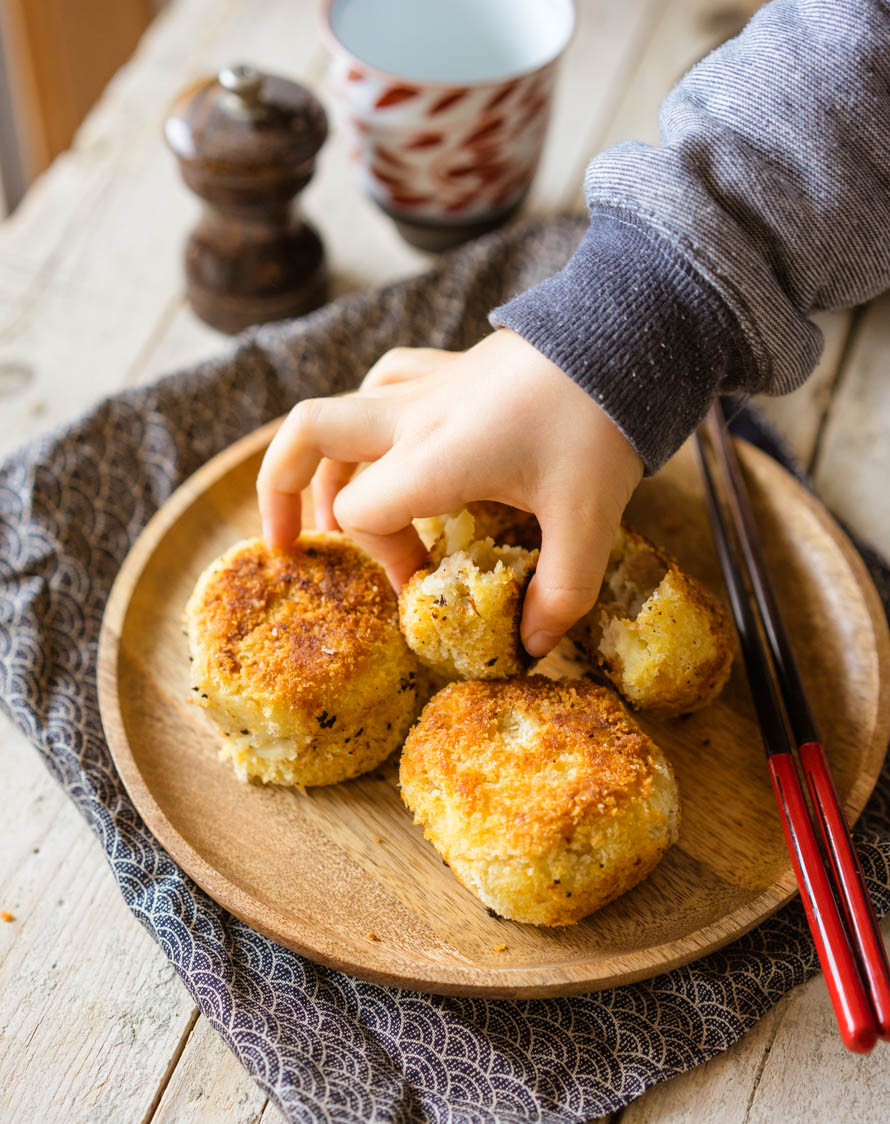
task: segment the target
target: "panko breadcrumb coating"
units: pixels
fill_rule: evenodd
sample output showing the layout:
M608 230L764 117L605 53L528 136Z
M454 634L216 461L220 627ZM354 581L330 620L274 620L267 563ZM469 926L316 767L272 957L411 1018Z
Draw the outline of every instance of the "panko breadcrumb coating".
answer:
M416 714L416 661L399 631L396 598L383 570L342 534L308 532L288 550L269 551L260 538L241 542L204 570L188 603L185 617L192 661L192 700L207 711L223 732L220 757L232 764L239 779L300 786L329 784L348 779L375 767L400 746Z
M474 518L465 510L446 520L445 529L431 552L428 565L414 574L404 586L399 597L400 624L408 644L424 665L443 678L490 678L522 673L531 661L521 643L519 628L524 592L537 561L538 551L527 551L520 547L495 545L490 539L474 539Z
M691 712L709 704L723 688L730 674L734 648L729 616L725 608L694 579L682 572L677 563L640 535L622 526L614 543L599 598L592 611L569 633L584 656L599 665L625 698L637 708L675 715Z
M406 740L400 766L401 796L424 832L461 882L501 917L539 925L562 926L576 922L643 880L679 835L679 797L672 768L662 752L634 722L611 690L584 680L552 680L535 675L514 679L452 683L432 698Z

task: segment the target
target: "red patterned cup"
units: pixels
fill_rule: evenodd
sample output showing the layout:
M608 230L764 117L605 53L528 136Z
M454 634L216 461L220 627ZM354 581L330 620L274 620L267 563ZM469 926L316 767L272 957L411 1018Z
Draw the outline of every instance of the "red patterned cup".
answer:
M496 227L520 206L535 173L546 131L557 62L575 30L573 0L324 0L323 25L333 55L334 85L353 144L362 186L395 222L406 240L425 249L444 249Z

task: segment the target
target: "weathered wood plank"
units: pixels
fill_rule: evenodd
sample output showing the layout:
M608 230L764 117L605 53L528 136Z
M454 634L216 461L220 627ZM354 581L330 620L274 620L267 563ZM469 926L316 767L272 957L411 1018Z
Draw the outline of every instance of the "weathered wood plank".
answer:
M4 715L0 717L0 753L2 757L6 792L14 793L14 799L0 799L4 828L0 836L0 909L13 916L13 921L0 924L0 961L4 958L21 937L24 921L34 904L33 885L46 880L58 858L46 841L67 801L65 795L39 764L29 744Z
M752 1098L745 1124L772 1124L776 1121L842 1121L846 1124L884 1124L890 1107L890 1067L887 1063L886 1045L879 1043L870 1056L850 1054L841 1043L824 980L820 978L811 981L788 996L778 1027ZM890 918L881 925L885 943L890 937Z
M192 1001L159 948L129 913L111 876L98 844L75 809L50 778L29 745L4 719L0 737L5 773L15 798L3 799L4 823L11 827L0 835L0 869L3 873L2 907L15 915L15 921L0 925L0 1119L27 1121L107 1121L140 1120L168 1066L193 1009Z
M268 1123L282 1117L273 1104L269 1106L270 1111L264 1112L269 1101L252 1080L220 1037L202 1015L197 1021L187 1041L182 1054L151 1120L151 1124L201 1124L213 1120L224 1120L229 1124L258 1124L261 1119Z
M527 204L530 211L550 211L567 209L576 201L581 174L595 147L594 140L609 124L617 96L643 45L650 36L659 0L632 0L619 4L606 0L589 0L576 5L577 22L575 35L562 60L548 134L540 167Z
M887 369L890 346L890 296L884 296L868 307L860 323L831 408L814 472L817 487L828 504L842 515L852 529L890 558L890 439L890 380Z
M831 404L853 317L850 312L838 312L814 316L825 337L825 345L819 364L806 383L791 394L777 397L762 395L755 396L755 404L760 407L781 432L802 464L809 468L821 429Z
M655 1086L625 1109L621 1116L621 1124L740 1124L744 1124L752 1095L777 1028L785 1000L783 999L737 1044L711 1061L669 1081Z
M314 30L315 9L286 0L266 0L259 17L253 7L237 0L212 5L208 0L186 0L170 9L136 58L119 76L77 137L73 151L54 166L4 232L0 253L8 268L28 271L30 278L0 313L0 363L22 363L34 374L23 392L6 398L0 422L0 442L20 441L79 412L89 403L120 386L130 368L150 344L158 325L178 302L181 283L181 243L197 212L197 202L179 182L174 160L161 139L161 123L176 92L187 82L237 56L253 58L260 66L299 73L320 73L322 52ZM34 402L46 407L35 416Z
M155 337L139 359L134 362L127 374L127 383L132 384L145 383L203 360L223 354L231 345L230 337L199 320L188 306L183 296L171 305L167 316Z

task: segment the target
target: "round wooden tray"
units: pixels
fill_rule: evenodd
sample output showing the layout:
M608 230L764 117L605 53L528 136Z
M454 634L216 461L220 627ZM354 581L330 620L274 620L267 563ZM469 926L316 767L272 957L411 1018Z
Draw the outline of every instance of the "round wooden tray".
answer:
M243 785L216 756L217 736L199 709L189 705L189 665L180 617L198 573L237 539L259 533L253 481L275 424L245 438L204 466L171 497L145 529L122 567L106 608L99 653L99 694L105 732L122 779L148 827L187 873L224 907L273 939L315 960L368 979L430 992L508 997L570 994L628 983L690 961L736 938L788 900L795 892L742 665L737 659L730 683L716 704L684 720L641 720L676 766L684 807L680 841L644 883L577 926L552 931L496 919L451 875L400 802L396 760L350 783L305 791ZM855 821L874 786L890 736L889 645L884 611L860 558L824 508L784 470L756 449L741 445L770 566L849 818ZM627 517L722 597L723 586L708 529L694 457L686 446L657 477L642 482ZM579 674L579 668L558 652L541 667L550 673Z

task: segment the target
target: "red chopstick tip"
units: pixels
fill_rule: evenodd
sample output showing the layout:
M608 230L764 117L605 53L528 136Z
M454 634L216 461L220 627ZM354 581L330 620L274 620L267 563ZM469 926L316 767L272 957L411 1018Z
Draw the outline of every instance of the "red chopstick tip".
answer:
M822 863L814 830L810 821L791 752L777 752L768 756L768 764L781 817L784 834L801 893L801 900L813 938L843 1042L847 1049L856 1053L869 1053L877 1041L877 1022L859 971L832 889L827 870Z
M824 749L820 743L810 741L799 746L799 756L818 817L824 843L830 856L836 879L841 891L841 902L850 932L855 935L864 981L868 990L880 1037L888 1039L890 1030L890 965L882 936L875 917L861 865L843 812Z
M848 1028L842 1031L842 1037L845 1047L851 1052L865 1055L872 1051L878 1040L877 1030L873 1026L854 1028Z
M727 431L723 408L717 400L709 411L704 430L695 436L709 517L736 624L786 842L801 893L801 898L844 1045L854 1053L869 1054L879 1036L886 1037L890 1016L890 965L860 864L812 714L762 556L760 537L745 480ZM795 748L813 801L810 813L797 773ZM711 458L720 466L724 495L722 500ZM824 857L814 827L819 829L825 850Z

